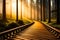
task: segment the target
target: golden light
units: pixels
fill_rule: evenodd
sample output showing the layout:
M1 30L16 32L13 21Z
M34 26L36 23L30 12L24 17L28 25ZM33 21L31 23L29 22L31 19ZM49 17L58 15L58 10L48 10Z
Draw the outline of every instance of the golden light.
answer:
M30 1L32 0L28 0L28 6L30 6Z
M51 1L51 7L53 4L52 0Z
M15 17L16 19L16 0L12 0L12 9L13 15L12 13L14 19ZM21 8L21 2L18 0L18 16L20 19L20 15L21 11L20 12Z
M20 2L23 4L19 6L22 6L22 11L20 7L20 9L22 12L22 16L25 16L24 15L25 8L23 7L25 7L23 2ZM22 17L22 18L23 18L24 17Z
M36 2L36 0L32 0L34 1L35 4Z
M16 0L12 0L12 16L15 20L17 18L15 17L16 15Z
M29 4L31 0L28 0L28 2Z
M6 10L7 14L5 15L10 14L6 17L10 16L11 10L12 10L12 18L15 19L16 19L16 0L11 0L13 1L9 1L5 2L7 3L6 7L7 9ZM18 1L18 17L20 20L21 12L21 2L22 4L22 16L24 16L24 13L25 9L24 8L26 7L24 3L19 0ZM11 7L13 8L11 9L10 7ZM11 4L12 4L13 5L11 5ZM27 13L27 10L26 11Z
M12 8L16 10L16 2L13 2L12 4Z

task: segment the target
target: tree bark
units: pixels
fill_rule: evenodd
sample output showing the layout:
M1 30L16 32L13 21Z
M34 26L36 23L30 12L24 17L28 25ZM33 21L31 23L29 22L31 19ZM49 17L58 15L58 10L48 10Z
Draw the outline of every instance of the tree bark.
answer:
M32 0L31 0L30 4L31 10L30 8L31 14L31 20L32 18Z
M18 21L18 0L16 0L16 21Z
M37 20L39 20L39 4L38 1L40 0L37 0Z
M10 17L12 20L12 0L10 0Z
M60 1L58 0L56 0L57 4L57 24L60 24L60 16L59 7L59 3Z
M51 21L51 4L50 0L49 1L49 14L48 23L52 22Z
M42 20L42 0L40 0L40 6L41 4L40 12L41 22Z
M43 7L43 21L47 21L45 19L45 0L43 0L43 5L42 3Z
M6 0L3 0L3 20L6 21Z
M21 1L21 20L22 18L22 0Z

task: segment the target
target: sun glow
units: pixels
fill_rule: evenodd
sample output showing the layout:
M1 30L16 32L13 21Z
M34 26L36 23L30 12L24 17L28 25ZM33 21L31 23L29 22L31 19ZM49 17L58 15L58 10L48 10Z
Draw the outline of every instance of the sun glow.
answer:
M29 4L31 0L28 0L28 2Z
M7 14L5 15L9 15L7 17L9 16L10 17L11 12L12 14L12 18L15 19L16 19L16 0L14 0L10 1L12 0L6 2L7 6L6 4L6 10ZM18 17L20 20L21 16L21 8L22 7L22 15L24 16L24 9L25 11L24 6L25 5L24 2L19 1L21 0L18 0ZM21 5L21 2L22 4L22 6Z
M52 0L51 1L51 7L53 4Z
M35 4L36 2L36 0L32 0L34 1Z
M16 0L13 0L12 3L12 9L13 15L12 13L14 19L16 16ZM20 18L20 12L21 6L21 2L18 0L18 15Z
M12 8L16 10L16 2L13 2L12 4Z

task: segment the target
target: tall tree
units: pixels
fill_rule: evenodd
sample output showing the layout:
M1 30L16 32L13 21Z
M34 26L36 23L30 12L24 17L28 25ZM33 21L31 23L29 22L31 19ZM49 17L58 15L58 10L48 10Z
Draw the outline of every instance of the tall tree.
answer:
M18 21L18 0L16 0L16 21Z
M37 6L37 20L39 20L39 0L37 0L37 4L36 2Z
M42 2L43 8L43 21L47 21L45 19L45 0L41 0L44 2Z
M30 1L30 5L31 9L30 8L31 14L31 20L32 18L32 0Z
M42 0L40 0L40 4L41 8L40 7L40 12L41 22L42 20Z
M34 21L35 19L35 1L34 3Z
M12 0L10 0L10 18L12 18Z
M49 16L48 14L49 18L48 19L48 23L52 22L51 21L51 2L50 1L52 0L48 0L49 2Z
M21 1L21 20L22 18L22 0Z
M6 0L3 0L3 20L6 21Z
M29 11L28 6L29 8L28 4L28 0L27 1L26 3L27 7L27 18L29 18L28 12L29 14L28 9Z
M34 13L33 11L34 18L33 18L35 21L35 2L36 1L32 0L32 6Z
M57 6L57 24L60 24L60 11L59 13L60 9L60 7L59 9L60 5L59 7L60 3L59 4L60 1L58 0L56 0Z

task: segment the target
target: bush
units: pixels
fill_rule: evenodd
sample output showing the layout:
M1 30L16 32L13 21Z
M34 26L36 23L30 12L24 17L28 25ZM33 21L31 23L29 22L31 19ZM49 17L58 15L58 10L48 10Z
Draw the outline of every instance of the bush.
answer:
M10 29L20 26L16 23L13 22L7 26L7 29Z
M23 20L19 20L17 23L21 26L25 24L24 23Z
M0 23L0 27L4 27L6 26L2 23Z
M0 32L4 31L6 26L5 24L1 23L0 24Z

